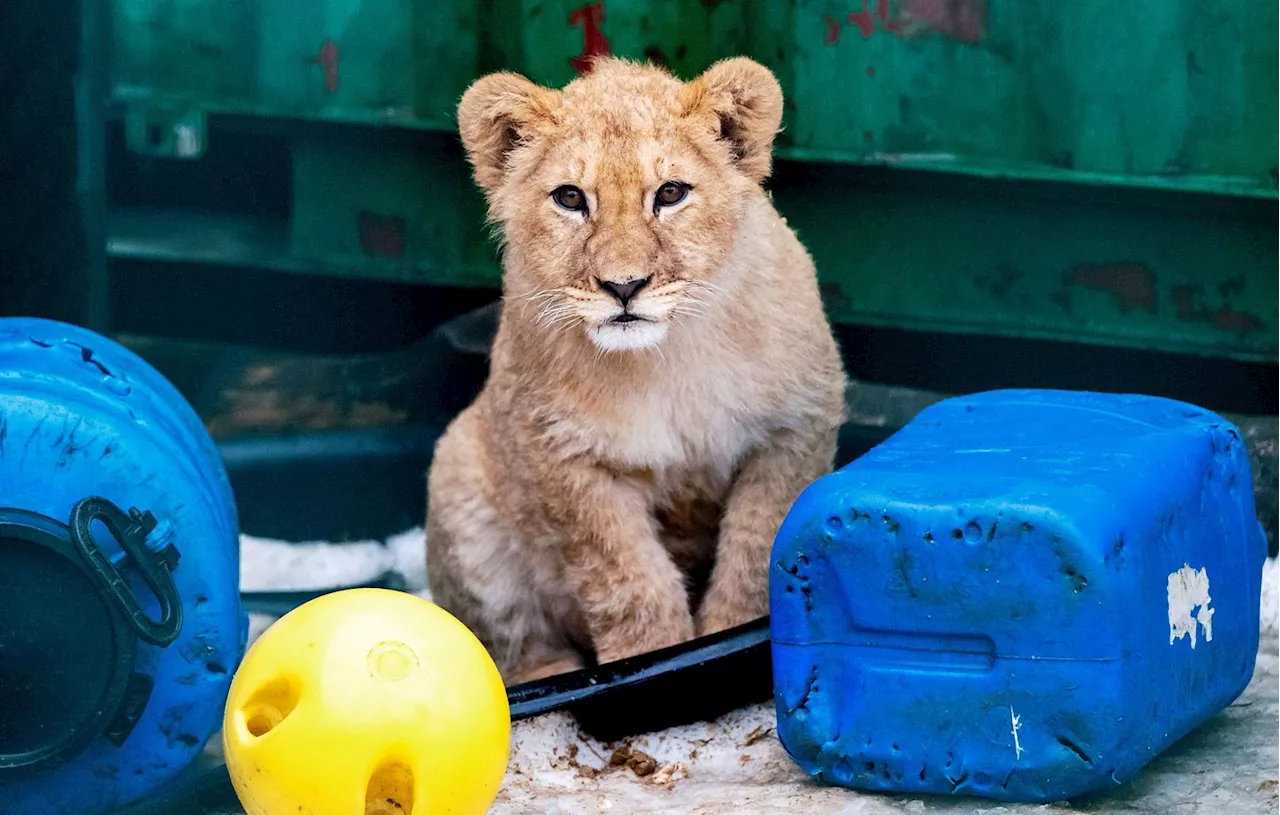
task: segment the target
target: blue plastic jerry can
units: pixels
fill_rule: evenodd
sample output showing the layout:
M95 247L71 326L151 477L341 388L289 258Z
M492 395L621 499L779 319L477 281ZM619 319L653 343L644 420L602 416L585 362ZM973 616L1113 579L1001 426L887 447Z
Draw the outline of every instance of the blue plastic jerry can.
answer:
M239 603L239 536L235 501L218 452L192 409L169 383L137 356L106 338L73 326L36 319L0 319L0 812L4 815L92 815L129 804L163 787L191 762L218 727L230 681L243 653L248 623Z
M981 796L1008 801L1049 802L1113 788L1242 694L1252 675L1259 638L1259 601L1266 540L1256 518L1248 458L1238 430L1218 415L1184 403L1150 397L1024 390L985 393L935 404L893 437L844 469L814 483L796 502L777 537L771 561L771 617L778 731L785 748L804 769L825 782L864 790Z

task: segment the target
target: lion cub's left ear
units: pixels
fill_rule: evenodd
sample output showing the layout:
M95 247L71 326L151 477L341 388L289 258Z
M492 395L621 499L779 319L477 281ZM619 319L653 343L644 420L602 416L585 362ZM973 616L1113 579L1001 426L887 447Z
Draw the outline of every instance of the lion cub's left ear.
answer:
M770 173L773 140L780 128L783 109L783 95L780 85L772 73L762 65L746 57L737 57L716 62L700 76L686 85L686 108L690 114L709 109L719 118L719 137L730 145L733 157L742 172L757 181L765 179Z

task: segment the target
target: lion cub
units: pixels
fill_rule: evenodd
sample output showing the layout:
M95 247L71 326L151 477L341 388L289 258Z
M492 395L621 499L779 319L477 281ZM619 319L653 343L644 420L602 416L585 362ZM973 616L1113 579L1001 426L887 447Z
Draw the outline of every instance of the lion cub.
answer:
M831 469L844 402L845 373L821 303L812 260L762 189L783 107L781 89L770 71L747 58L722 61L688 84L655 67L608 59L558 92L505 72L480 78L465 94L457 111L462 139L503 241L504 299L486 387L439 441L428 483L428 571L435 600L466 623L488 647L509 685L584 666L583 652L605 663L745 623L768 613L768 556L776 530L800 490Z

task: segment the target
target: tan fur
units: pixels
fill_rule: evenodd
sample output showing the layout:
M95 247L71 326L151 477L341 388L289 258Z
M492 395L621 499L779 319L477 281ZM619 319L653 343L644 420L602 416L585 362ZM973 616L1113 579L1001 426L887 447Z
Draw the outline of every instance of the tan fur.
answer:
M428 487L429 574L435 599L478 633L510 683L582 666L581 651L608 662L737 625L767 614L768 555L778 526L801 489L831 468L843 411L844 371L823 311L812 261L762 189L782 111L781 89L769 71L749 60L733 58L685 84L656 68L607 59L559 92L510 74L487 75L468 89L459 106L460 132L504 244L504 300L487 387L439 441ZM651 277L629 307L645 321L611 323L623 308L596 281L621 282ZM567 183L581 188L590 204L586 216L557 207L550 192ZM654 213L654 194L668 180L693 185L684 203Z

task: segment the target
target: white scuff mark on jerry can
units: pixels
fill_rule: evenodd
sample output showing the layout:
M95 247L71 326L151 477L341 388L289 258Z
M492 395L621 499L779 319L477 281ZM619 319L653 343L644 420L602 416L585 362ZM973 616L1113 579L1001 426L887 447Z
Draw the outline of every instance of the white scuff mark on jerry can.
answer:
M1020 721L1020 717L1015 713L1012 707L1010 707L1011 725L1011 732L1013 737L1015 749L1015 760L1020 760L1023 749L1020 744L1020 739L1018 734L1022 726Z
M1171 645L1184 636L1189 636L1192 649L1196 648L1198 628L1202 628L1206 642L1212 641L1212 618L1215 612L1210 606L1209 581L1205 569L1194 569L1187 563L1181 568L1169 575L1167 586L1168 612Z

